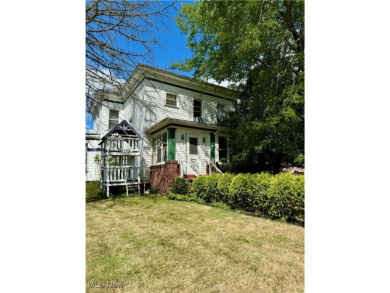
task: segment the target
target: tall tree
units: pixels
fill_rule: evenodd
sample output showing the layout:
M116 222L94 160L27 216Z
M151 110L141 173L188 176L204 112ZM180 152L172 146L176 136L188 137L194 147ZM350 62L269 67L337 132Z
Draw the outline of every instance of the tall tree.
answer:
M174 2L117 0L86 0L86 99L87 105L92 102L94 92L98 89L108 89L120 94L123 89L123 83L130 75L138 63L143 61L148 62L153 61L153 50L154 46L159 44L153 33L157 30L165 30L164 18L169 17L169 9L174 6Z
M239 103L236 104L236 110L225 123L232 128L232 139L231 144L233 152L232 167L237 171L254 171L266 170L277 172L282 162L303 166L304 159L304 1L275 1L251 0L249 1L198 1L192 5L184 4L180 11L180 15L176 20L183 33L187 34L188 46L192 51L192 57L175 63L172 67L188 71L194 70L194 77L205 80L213 78L218 82L229 81L234 89L240 92Z

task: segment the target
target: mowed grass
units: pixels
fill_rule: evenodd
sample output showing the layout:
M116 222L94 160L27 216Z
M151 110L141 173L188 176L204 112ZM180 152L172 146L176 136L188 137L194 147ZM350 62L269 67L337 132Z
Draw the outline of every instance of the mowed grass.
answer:
M304 292L304 228L296 225L249 216L233 211L187 202L172 201L160 196L145 196L139 197L95 201L86 203L86 286L88 292ZM123 289L88 288L88 281L123 283Z

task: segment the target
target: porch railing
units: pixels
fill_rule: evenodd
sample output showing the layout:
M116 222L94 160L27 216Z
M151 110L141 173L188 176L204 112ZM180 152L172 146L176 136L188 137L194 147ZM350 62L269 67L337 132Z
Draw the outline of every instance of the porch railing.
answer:
M206 157L206 161L209 167L208 169L209 171L210 176L212 173L212 167L211 169L212 165L218 173L219 172L222 176L223 173L213 162Z
M184 160L179 160L180 168L181 177L184 177L184 166L186 167L197 177L199 176L193 169L186 164Z
M103 168L103 181L116 182L134 180L138 180L139 171L140 167L132 166L131 167L125 166L114 166L107 168Z
M117 182L136 181L140 180L141 181L149 181L150 179L150 169L148 168L142 168L135 166L111 166L107 168L103 168L103 181L106 182Z
M119 152L128 153L139 152L140 150L139 144L139 140L137 139L109 138L104 144L104 151L109 152Z

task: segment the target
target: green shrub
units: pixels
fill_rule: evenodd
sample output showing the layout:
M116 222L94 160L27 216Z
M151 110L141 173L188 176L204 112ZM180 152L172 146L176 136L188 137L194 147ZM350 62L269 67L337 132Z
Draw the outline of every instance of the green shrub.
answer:
M243 210L247 209L248 205L248 199L250 195L251 191L251 189L250 191L252 181L251 179L251 175L249 174L238 174L238 175L234 177L229 188L229 198L228 202L227 202L229 206L235 209L243 209Z
M212 201L211 204L211 206L220 208L225 210L229 210L231 208L228 205L222 202Z
M169 191L167 194L167 197L170 199L180 201L196 202L202 204L206 203L205 202L204 200L192 194L185 195L177 194L174 193Z
M206 184L207 176L199 176L197 177L196 177L192 184L192 189L195 195L196 196L200 198L205 199L207 196L206 191L207 193Z
M170 185L170 191L177 194L186 195L189 193L190 189L188 184L184 177L177 177L176 178Z
M269 173L263 173L257 174L250 175L249 189L248 196L247 210L253 212L267 213L268 209L268 190L272 177Z
M155 186L151 186L149 189L149 194L157 194L158 192L158 186L157 185Z
M268 190L268 213L271 217L280 219L285 220L295 220L298 218L304 219L304 175L296 176L289 173L282 173L273 177L270 183L270 186Z
M212 175L205 177L207 178L205 182L206 186L206 197L204 198L206 201L207 202L215 201L219 201L218 190L217 188L219 180L222 176L221 175L217 173L213 173Z
M218 187L217 185L218 193L218 201L222 201L221 202L227 203L229 199L229 189L232 180L234 177L235 176L229 173L226 173L222 175L218 182Z
M94 196L98 195L98 194L100 190L100 181L88 181L90 182L86 182L86 195L87 197Z

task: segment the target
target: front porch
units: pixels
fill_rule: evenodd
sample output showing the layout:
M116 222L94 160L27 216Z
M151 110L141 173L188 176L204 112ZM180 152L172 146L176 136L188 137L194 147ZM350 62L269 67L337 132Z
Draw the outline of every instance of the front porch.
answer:
M175 119L165 119L152 127L146 131L147 137L151 145L151 167L150 165L151 186L158 187L159 193L165 193L169 190L169 185L177 176L193 179L202 175L209 175L214 172L223 173L220 167L223 163L227 163L229 159L227 145L227 139L228 135L226 131L223 127L196 122L186 121L182 121Z

